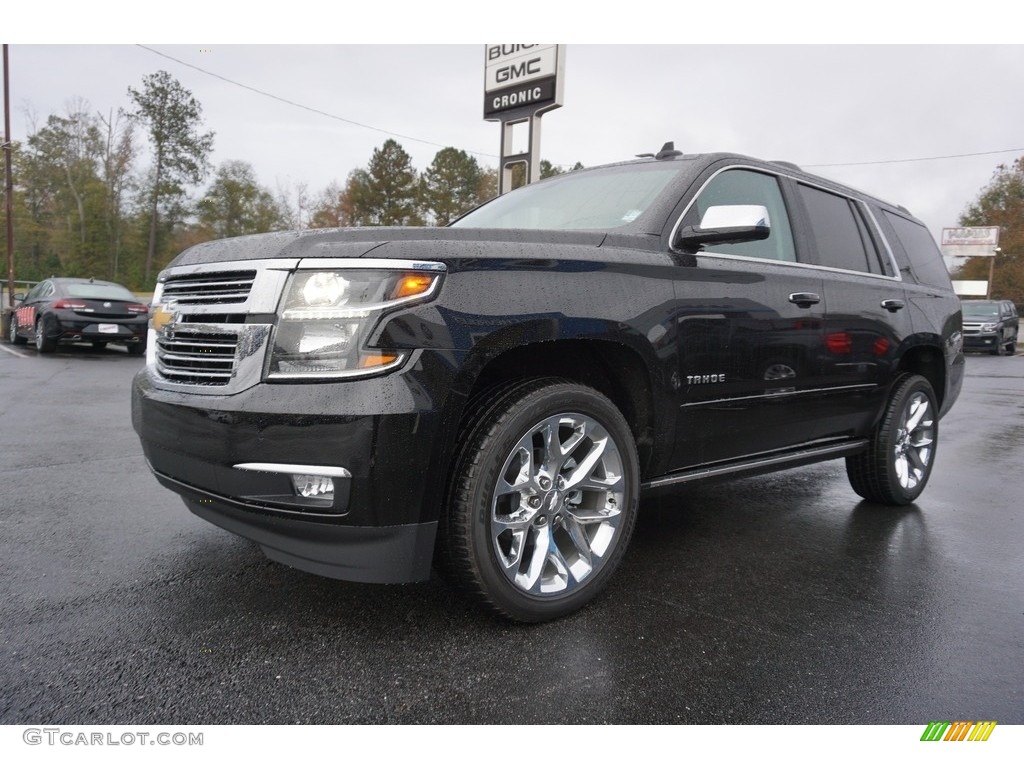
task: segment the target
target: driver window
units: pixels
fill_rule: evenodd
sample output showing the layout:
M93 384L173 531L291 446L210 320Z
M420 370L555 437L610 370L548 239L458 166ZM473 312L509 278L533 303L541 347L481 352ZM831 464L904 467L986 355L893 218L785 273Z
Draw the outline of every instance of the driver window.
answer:
M792 262L797 260L788 215L777 179L770 175L742 169L725 170L713 178L702 191L683 219L682 226L699 226L701 218L708 208L719 205L763 205L769 211L771 234L766 240L744 243L703 246L702 252L732 255Z

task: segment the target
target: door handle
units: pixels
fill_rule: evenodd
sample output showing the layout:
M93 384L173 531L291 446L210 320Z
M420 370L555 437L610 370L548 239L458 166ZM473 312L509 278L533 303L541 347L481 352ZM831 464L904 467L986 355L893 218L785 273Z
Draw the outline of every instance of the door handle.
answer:
M793 293L789 295L788 300L804 310L814 305L820 303L821 300L818 294L806 292L802 292L800 293Z
M888 299L881 301L881 307L887 310L891 313L894 313L905 307L905 303L903 300L895 299Z

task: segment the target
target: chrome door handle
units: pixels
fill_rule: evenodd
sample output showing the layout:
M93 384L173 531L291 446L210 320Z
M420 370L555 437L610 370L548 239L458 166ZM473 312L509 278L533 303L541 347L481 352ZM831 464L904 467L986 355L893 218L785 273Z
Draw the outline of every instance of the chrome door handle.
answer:
M815 293L803 292L790 294L788 298L789 302L796 304L800 308L806 309L816 304L820 303L821 300L819 295Z

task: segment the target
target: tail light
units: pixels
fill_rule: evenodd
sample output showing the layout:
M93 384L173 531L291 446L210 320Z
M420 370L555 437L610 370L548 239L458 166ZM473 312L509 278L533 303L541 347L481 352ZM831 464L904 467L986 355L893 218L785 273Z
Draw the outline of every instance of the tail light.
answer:
M82 309L89 308L87 304L66 299L62 299L57 301L52 305L54 309Z
M127 306L127 310L134 313L139 314L144 313L148 313L149 307L145 305L137 305L133 304Z

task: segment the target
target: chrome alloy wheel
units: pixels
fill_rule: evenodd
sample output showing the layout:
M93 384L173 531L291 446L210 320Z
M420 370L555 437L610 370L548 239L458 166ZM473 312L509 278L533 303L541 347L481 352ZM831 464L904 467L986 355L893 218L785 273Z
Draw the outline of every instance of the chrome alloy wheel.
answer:
M558 413L534 425L519 440L503 464L492 498L490 516L490 539L498 563L506 578L525 594L560 597L572 593L601 569L619 537L626 489L621 451L603 425L593 418L577 413Z
M894 441L894 467L898 481L905 490L912 490L926 477L929 465L933 456L933 445L935 436L933 408L930 400L925 393L918 391L908 401L903 411Z

